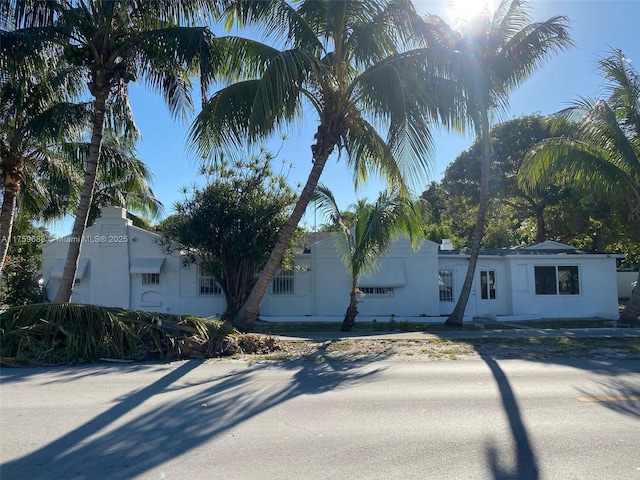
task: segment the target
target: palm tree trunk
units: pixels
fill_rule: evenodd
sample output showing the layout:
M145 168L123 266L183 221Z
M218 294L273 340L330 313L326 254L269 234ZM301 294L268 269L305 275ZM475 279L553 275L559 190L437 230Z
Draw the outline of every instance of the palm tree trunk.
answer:
M492 148L489 125L488 116L487 112L483 112L481 122L481 133L483 141L483 153L481 169L481 178L479 204L477 216L477 220L474 232L468 267L463 285L456 305L446 321L445 325L461 327L463 323L464 313L469 299L479 254L482 236L483 236L489 197L489 181L492 152Z
M260 273L256 282L249 296L237 315L232 325L242 331L250 331L253 327L257 318L260 303L267 289L281 262L295 232L297 226L312 198L327 160L340 139L337 134L330 129L331 121L327 121L321 123L315 136L317 142L312 146L313 158L313 164L310 174L291 215L283 228L277 243L272 251L266 264Z
M60 303L70 302L77 269L82 241L88 220L96 182L98 165L104 131L104 125L106 101L108 94L96 95L94 105L91 142L85 170L83 187L71 234L71 240L68 244L69 248L60 286L56 295L54 301Z
M355 319L358 313L357 307L356 290L357 286L357 282L353 282L352 289L350 293L350 302L345 314L345 316L340 330L346 332L351 331L355 323Z
M640 272L639 270L636 286L626 306L619 316L618 323L622 325L628 325L633 327L637 321L640 314Z
M0 286L2 283L2 271L6 258L11 239L13 225L18 194L20 187L19 180L13 178L10 174L5 172L5 176L2 206L0 214L0 276Z
M536 213L536 221L537 225L535 243L541 243L545 241L547 236L546 227L544 216L544 206L537 206L535 211Z

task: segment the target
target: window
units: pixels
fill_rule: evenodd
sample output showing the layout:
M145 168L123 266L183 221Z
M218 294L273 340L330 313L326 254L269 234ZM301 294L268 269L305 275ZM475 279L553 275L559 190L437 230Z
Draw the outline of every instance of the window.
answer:
M488 270L490 271L480 271L480 277L481 299L488 299L495 300L496 298L495 277L496 279L495 271Z
M579 294L579 275L577 266L558 266L558 290L560 295L574 295Z
M222 291L219 285L216 283L211 266L205 265L199 265L198 286L198 295L206 296L210 296L221 295Z
M439 300L442 302L453 302L453 271L449 270L439 270Z
M288 294L294 294L294 270L281 270L279 274L273 278L272 283L272 293L277 295Z
M364 295L377 296L393 296L394 292L394 287L360 287L358 288Z
M535 266L535 286L537 295L576 295L580 293L579 284L579 270L578 266Z
M142 285L158 285L160 284L159 273L143 273L142 276Z

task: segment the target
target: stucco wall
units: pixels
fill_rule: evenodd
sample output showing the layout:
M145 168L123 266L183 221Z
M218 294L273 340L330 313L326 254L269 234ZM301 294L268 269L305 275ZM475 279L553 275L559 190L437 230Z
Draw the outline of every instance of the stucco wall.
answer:
M618 309L617 298L617 287L614 280L616 267L614 258L580 256L576 255L564 257L526 257L512 259L511 266L513 281L512 309L513 315L533 315L551 318L600 316L610 318L616 318ZM580 293L576 295L536 295L535 288L535 266L553 266L556 265L579 266Z
M163 254L158 235L129 225L121 209L108 209L92 228L87 229L85 237L94 239L83 244L80 258L89 261L84 277L74 287L72 301L153 311L218 317L224 310L225 302L223 295L200 296L197 265L186 268L180 258ZM480 256L472 291L465 315L523 315L549 317L585 317L596 316L615 317L617 313L618 286L616 282L615 259L599 255L553 255L538 253L532 255ZM438 245L425 240L418 251L413 251L407 238L393 243L378 272L361 278L360 287L392 287L393 291L386 294L369 293L359 298L359 314L367 317L412 316L438 316L450 313L459 294L468 264L464 255L438 254ZM338 255L332 237L313 244L311 253L297 255L296 259L295 290L293 294L274 294L269 287L260 307L260 316L298 316L342 317L348 305L351 281ZM579 267L580 292L576 295L536 295L534 269L536 265L575 265ZM49 300L53 300L59 285L59 279L50 277L57 263L65 259L69 243L61 239L43 246L43 277ZM131 265L138 259L164 258L160 273L160 285L142 285L142 274L130 272ZM438 270L447 269L454 271L454 302L439 302ZM496 298L483 300L478 289L480 274L484 270L495 271ZM622 281L630 284L637 274L631 274L633 278Z
M432 272L437 271L437 245L432 242L424 242L419 250L414 252L407 239L400 239L392 245L378 272L362 277L366 284L385 287L389 273L385 268L385 262L393 264L394 275L401 269L404 280L402 285L393 284L393 294L386 296L366 295L359 298L358 309L361 315L376 316L405 315L403 316L438 315L438 288L437 279ZM338 256L333 239L329 238L315 244L312 248L310 271L296 274L296 285L307 276L309 280L304 280L310 289L302 291L296 290L296 295L267 295L261 307L260 314L273 316L290 315L343 316L348 305L351 282L344 266Z

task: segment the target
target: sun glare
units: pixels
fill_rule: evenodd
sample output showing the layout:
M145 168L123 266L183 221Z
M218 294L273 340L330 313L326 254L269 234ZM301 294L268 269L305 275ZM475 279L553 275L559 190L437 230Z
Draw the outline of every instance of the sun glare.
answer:
M478 15L483 9L487 8L492 12L493 2L486 0L448 0L446 3L446 9L451 21L459 21L457 20L467 21Z

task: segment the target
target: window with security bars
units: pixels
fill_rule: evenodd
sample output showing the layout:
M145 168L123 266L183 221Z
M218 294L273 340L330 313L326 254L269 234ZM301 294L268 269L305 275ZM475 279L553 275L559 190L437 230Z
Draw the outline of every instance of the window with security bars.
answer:
M439 270L439 298L440 302L453 302L453 271L449 270Z
M363 294L371 296L393 296L394 292L394 287L359 287L358 290L360 290Z
M205 265L199 265L198 288L198 294L204 296L208 296L221 295L222 291L220 287L216 282L211 268Z
M277 295L294 294L294 280L295 278L293 270L281 270L272 280L272 294Z
M160 283L159 273L146 273L142 274L142 285L159 285Z

